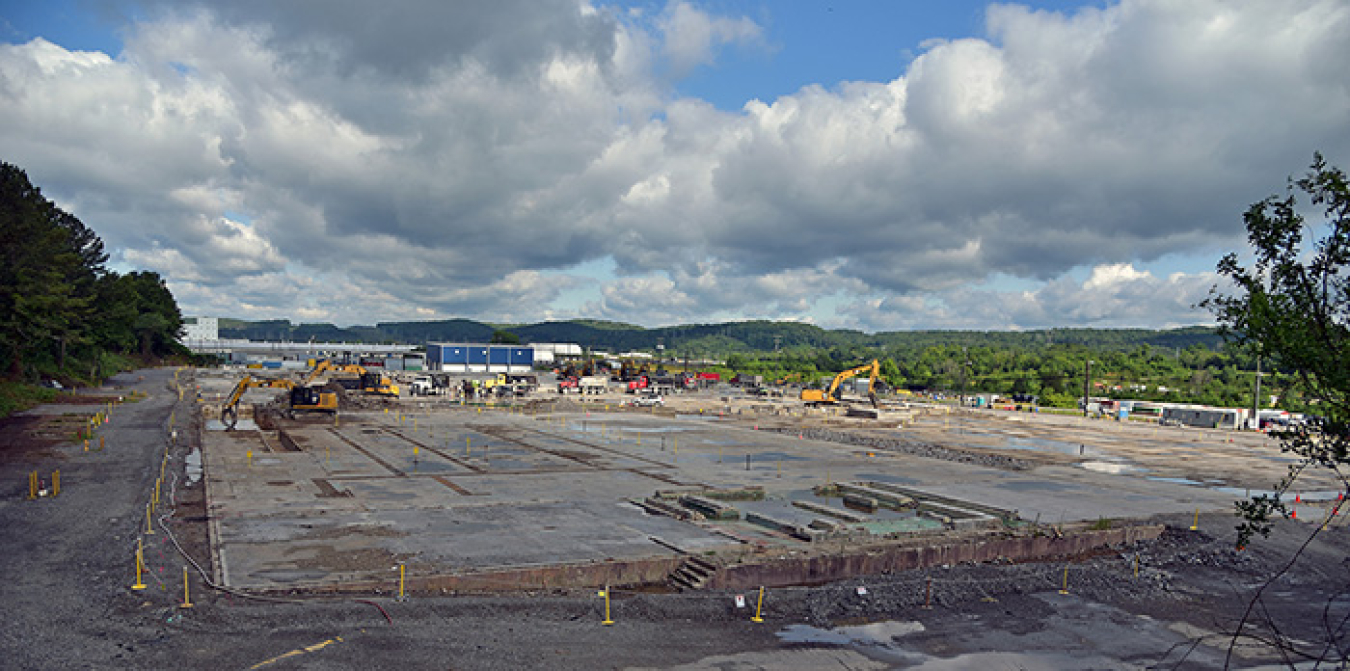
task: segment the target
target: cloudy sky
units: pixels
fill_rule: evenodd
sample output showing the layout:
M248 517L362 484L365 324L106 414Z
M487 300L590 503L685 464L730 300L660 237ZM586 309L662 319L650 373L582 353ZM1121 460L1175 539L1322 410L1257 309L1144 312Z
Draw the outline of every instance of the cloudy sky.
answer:
M102 235L117 270L148 269L163 274L186 314L350 324L463 317L500 322L599 317L650 326L749 318L788 319L870 331L924 328L1026 329L1054 326L1176 326L1209 321L1194 306L1214 284L1217 258L1244 245L1241 211L1303 172L1319 149L1335 166L1350 167L1350 6L1345 0L1139 0L989 4L967 0L462 1L246 0L0 0L0 160L19 165L48 196Z

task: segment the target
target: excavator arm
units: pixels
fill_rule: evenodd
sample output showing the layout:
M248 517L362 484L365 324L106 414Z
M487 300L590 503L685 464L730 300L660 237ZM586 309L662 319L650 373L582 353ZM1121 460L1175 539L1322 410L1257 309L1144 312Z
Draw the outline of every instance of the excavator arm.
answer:
M876 380L879 374L879 363L876 359L870 363L852 368L839 373L834 377L826 390L806 389L802 391L801 399L811 404L831 404L836 403L840 400L837 394L839 388L845 381L865 372L870 372L868 395L875 407L877 403L874 388Z

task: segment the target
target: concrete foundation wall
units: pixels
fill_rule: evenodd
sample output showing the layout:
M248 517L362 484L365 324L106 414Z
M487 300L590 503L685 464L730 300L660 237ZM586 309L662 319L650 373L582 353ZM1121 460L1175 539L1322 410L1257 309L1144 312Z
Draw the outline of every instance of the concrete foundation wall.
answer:
M669 575L677 569L683 560L683 556L672 555L638 560L601 562L583 564L528 567L453 575L418 576L410 572L406 575L405 589L410 592L507 592L562 588L585 588L609 586L621 587L663 584ZM392 581L378 583L363 581L316 588L317 592L350 593L369 593L376 590L396 592L398 587L396 575Z
M998 559L1021 561L1080 556L1107 546L1157 539L1165 528L1161 524L1100 531L1088 531L1060 538L1044 537L1024 537L976 542L873 550L867 553L788 558L778 561L727 566L709 581L705 587L716 589L746 589L822 583L859 576L917 569L948 564L989 562Z

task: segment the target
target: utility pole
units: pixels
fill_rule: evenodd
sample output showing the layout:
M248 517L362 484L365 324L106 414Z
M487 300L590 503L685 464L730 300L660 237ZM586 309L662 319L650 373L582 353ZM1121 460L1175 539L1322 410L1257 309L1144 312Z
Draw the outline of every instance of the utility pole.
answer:
M1089 391L1092 360L1087 360L1085 364L1085 373L1083 385L1083 411L1084 417L1087 417L1089 413L1088 407L1089 403Z
M967 389L968 385L967 368L970 362L968 358L968 348L963 345L962 350L963 350L961 366L961 374L962 386L960 403L962 407L966 406Z
M1252 427L1255 431L1260 429L1259 411L1260 407L1261 377L1260 356L1256 357L1256 372L1254 388L1253 404Z

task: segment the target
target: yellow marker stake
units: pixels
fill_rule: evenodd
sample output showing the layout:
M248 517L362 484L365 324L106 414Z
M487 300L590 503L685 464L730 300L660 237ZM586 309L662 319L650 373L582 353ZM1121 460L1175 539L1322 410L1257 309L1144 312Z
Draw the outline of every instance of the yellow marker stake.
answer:
M1067 581L1069 569L1066 565L1063 574L1062 589L1058 592L1063 595L1069 594L1067 587Z
M152 505L147 503L146 512L146 516L147 526L145 531L146 535L151 535L155 534L151 523L152 511Z
M755 615L751 619L752 622L761 623L764 621L762 617L762 608L765 590L765 588L761 586L759 590L758 602Z
M190 601L188 568L184 565L183 570L183 582L184 590L183 601L179 608L191 608L194 606Z
M134 590L143 590L147 587L142 580L142 566L143 562L142 557L142 549L141 542L138 538L138 546L135 557L136 579L135 584L130 587Z
M611 620L610 604L610 590L608 585L606 585L603 595L605 600L605 618L602 622L602 625L611 625L615 623Z
M54 471L52 476L53 484L53 490L52 495L57 497L60 493L60 474L59 470Z
M469 456L471 447L470 448L471 439L470 437L466 437L466 453L465 451L466 456Z
M38 482L37 471L31 471L29 477L29 499L33 500L37 498L38 490Z
M1189 529L1193 531L1198 530L1198 509L1197 507L1195 515L1193 522Z
M399 586L399 599L405 599L405 567L402 563L399 566L400 579Z
M153 496L153 501L156 506L159 502L160 498L161 480L157 479L155 484L155 488Z

